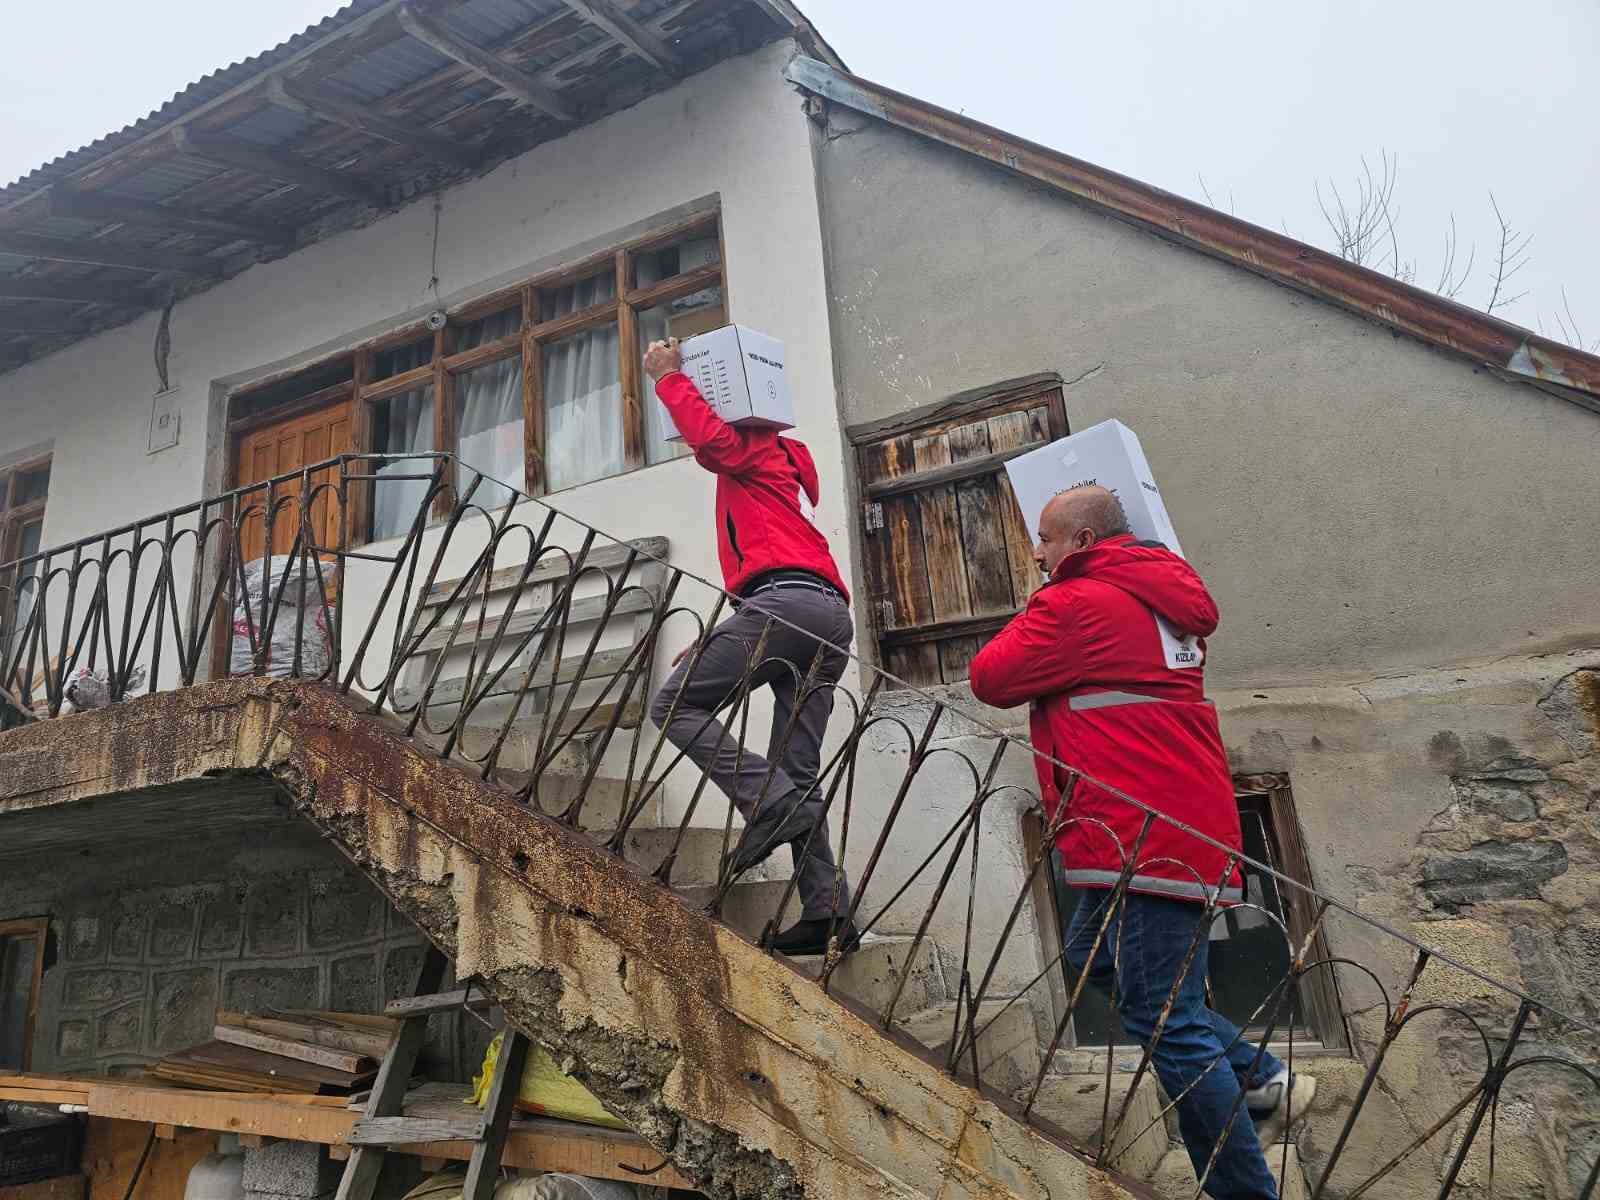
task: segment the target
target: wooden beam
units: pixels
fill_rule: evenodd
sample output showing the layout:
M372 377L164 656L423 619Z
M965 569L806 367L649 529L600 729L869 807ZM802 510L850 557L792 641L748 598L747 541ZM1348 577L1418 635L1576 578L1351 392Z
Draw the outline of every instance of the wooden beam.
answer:
M60 262L128 268L158 273L177 273L201 276L214 276L221 273L222 262L206 257L165 252L123 249L108 244L101 240L82 240L68 241L0 230L0 253Z
M577 114L560 96L520 69L504 61L491 51L470 41L408 5L402 5L397 11L397 18L408 35L496 84L519 99L563 121L575 121Z
M270 103L278 107L331 122L376 138L413 149L436 160L471 170L480 164L482 156L476 149L376 113L363 106L281 77L275 77L268 82L265 94Z
M83 331L82 323L76 319L76 314L62 313L58 310L48 314L41 314L30 311L14 311L0 310L0 333L13 334L46 335L56 334L73 335Z
M285 152L218 135L195 133L180 127L173 130L173 143L180 153L315 191L340 195L380 208L387 205L380 188L359 177L324 168Z
M612 0L562 0L565 5L591 23L597 26L656 68L676 78L681 74L681 61L665 41L621 10Z
M492 1200L514 1105L518 1097L529 1046L528 1038L515 1028L508 1027L504 1033L483 1115L482 1129L470 1160L462 1192L463 1200Z
M260 243L287 243L294 241L294 230L288 227L211 215L195 209L114 197L101 194L57 188L51 191L50 208L52 215L75 219L134 224Z
M0 277L0 299L44 301L48 302L110 304L132 307L156 305L161 299L152 293L123 284L102 284L71 282L56 282L46 279L18 279L11 277Z
M443 993L425 994L402 998L389 1002L385 1008L385 1016L406 1018L467 1007L487 1008L491 1006L491 1000L483 993L468 986Z

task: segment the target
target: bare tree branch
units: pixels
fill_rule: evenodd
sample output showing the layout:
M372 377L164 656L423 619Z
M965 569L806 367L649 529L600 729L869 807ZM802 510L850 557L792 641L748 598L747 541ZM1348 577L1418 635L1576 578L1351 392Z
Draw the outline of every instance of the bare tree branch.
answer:
M1491 190L1489 197L1500 231L1495 276L1485 311L1492 314L1499 308L1504 308L1527 295L1525 291L1507 297L1502 294L1510 280L1527 265L1529 247L1532 235L1518 232L1503 215Z

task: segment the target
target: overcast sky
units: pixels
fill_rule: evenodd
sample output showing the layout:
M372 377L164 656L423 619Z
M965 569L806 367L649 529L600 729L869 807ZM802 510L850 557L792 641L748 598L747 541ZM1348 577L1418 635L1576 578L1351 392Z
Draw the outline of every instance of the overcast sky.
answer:
M1416 262L1417 282L1431 287L1440 270L1443 235L1455 215L1462 267L1474 245L1477 263L1458 298L1480 308L1487 302L1498 233L1488 193L1520 233L1531 235L1527 263L1509 290L1528 293L1500 314L1558 338L1563 286L1585 341L1600 350L1600 69L1600 6L1592 0L1455 0L1007 0L800 0L800 5L855 72L1125 174L1202 200L1202 176L1214 202L1248 219L1330 247L1312 183L1332 179L1351 197L1363 154L1375 168L1385 150L1397 162L1396 231L1402 260ZM144 115L201 75L271 46L339 8L327 0L269 0L254 4L218 4L213 0L75 0L69 19L50 4L13 5L0 58L7 85L0 99L0 179L9 180Z

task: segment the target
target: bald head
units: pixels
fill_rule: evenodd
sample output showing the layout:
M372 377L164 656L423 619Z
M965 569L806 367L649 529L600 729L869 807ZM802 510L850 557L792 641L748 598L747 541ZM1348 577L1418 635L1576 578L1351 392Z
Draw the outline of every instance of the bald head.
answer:
M1103 486L1086 484L1059 493L1046 504L1040 517L1035 560L1046 574L1052 574L1058 563L1069 554L1090 547L1100 540L1129 532L1126 517L1120 503L1113 492Z

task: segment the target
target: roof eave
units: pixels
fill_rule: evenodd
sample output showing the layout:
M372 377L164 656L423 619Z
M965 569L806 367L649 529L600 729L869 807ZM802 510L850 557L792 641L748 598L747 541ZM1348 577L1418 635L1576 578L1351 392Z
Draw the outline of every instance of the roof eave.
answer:
M837 69L814 59L796 58L785 71L790 82L822 98L986 160L1173 240L1351 311L1589 409L1600 413L1600 357L1573 348L1218 210L1048 148Z

